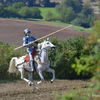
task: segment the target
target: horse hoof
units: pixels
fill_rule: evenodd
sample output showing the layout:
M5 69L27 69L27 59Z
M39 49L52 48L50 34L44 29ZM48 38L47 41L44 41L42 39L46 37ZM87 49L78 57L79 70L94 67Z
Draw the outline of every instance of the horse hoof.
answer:
M28 84L28 86L31 86L31 84Z
M28 86L31 86L31 82L28 82Z
M53 83L52 79L50 82Z
M38 89L38 87L33 84L33 87L36 89Z
M37 83L38 85L43 81L38 81Z
M35 88L38 89L38 87Z

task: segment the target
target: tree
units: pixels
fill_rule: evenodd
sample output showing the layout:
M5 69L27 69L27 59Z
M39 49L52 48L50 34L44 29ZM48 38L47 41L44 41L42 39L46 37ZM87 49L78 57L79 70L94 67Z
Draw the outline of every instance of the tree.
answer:
M80 13L80 15L79 13L75 19L71 21L71 24L78 26L81 26L85 28L88 28L94 25L93 24L94 20L96 20L96 16L94 14L90 14L87 16L83 15L85 14Z
M19 15L20 15L24 18L27 19L25 18L30 18L31 17L31 13L30 9L26 6L24 7L23 7L18 11Z
M73 10L77 13L81 12L83 5L83 0L74 0L75 6L73 6Z
M33 7L33 0L28 0L28 7Z
M62 4L64 8L68 7L72 7L75 12L77 13L81 12L82 8L82 4L83 4L82 0L63 0L65 1L61 2L61 6Z
M70 7L69 6L68 8L61 10L60 15L60 19L62 22L69 23L76 17L76 15L72 8Z
M44 17L41 16L41 12L38 7L32 7L31 9L30 7L31 15L32 18L37 18L42 19Z
M93 10L90 5L85 3L82 10L82 14L85 14L83 15L88 16L89 14L93 14Z
M28 8L26 5L25 7L23 7L18 11L19 15L20 15L24 18L26 19L27 18L42 18L41 14L41 10L40 12L39 8L35 7Z
M0 17L2 17L5 11L2 4L0 2Z
M63 9L63 5L59 4L57 4L55 8L55 11L56 9L57 13L61 13L59 12Z
M20 2L16 3L16 2L12 4L13 9L16 9L14 10L19 11L19 9L20 9L26 5L22 2Z
M9 6L5 8L6 12L5 17L9 17L7 18L12 17L19 17L20 18L19 14L18 14L16 9L15 9L11 6Z
M43 0L44 7L48 7L50 4L50 0Z

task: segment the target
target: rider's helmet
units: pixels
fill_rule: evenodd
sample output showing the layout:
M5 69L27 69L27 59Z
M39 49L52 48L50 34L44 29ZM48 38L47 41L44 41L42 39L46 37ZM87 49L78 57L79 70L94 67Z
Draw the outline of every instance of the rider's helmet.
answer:
M28 35L32 32L28 29L25 29L24 32L25 36L30 36Z

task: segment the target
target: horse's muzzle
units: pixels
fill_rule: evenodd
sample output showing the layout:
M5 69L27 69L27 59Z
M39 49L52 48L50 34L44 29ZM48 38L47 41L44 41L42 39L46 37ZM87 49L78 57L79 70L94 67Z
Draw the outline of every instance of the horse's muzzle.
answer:
M57 48L55 47L51 47L51 50L55 50Z

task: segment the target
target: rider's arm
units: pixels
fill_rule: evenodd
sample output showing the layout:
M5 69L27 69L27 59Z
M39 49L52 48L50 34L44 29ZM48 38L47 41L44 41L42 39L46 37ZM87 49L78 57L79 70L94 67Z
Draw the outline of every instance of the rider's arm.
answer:
M28 42L26 37L24 37L23 40L23 47L28 46L29 46Z
M32 36L33 40L38 40L33 36ZM37 41L35 42L39 43L41 42Z

